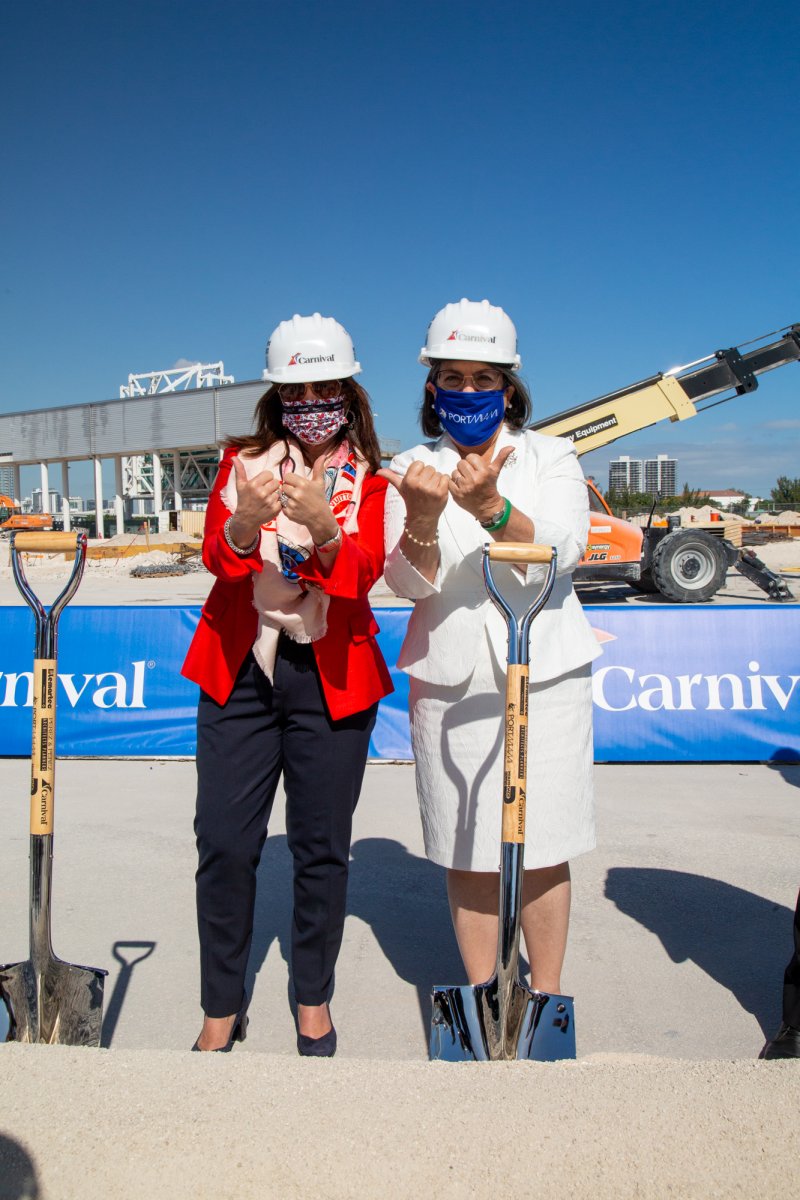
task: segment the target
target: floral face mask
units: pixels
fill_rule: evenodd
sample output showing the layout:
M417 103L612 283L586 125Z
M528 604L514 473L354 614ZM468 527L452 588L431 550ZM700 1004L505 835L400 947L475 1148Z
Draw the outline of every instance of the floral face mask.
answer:
M292 402L282 401L283 423L287 430L300 441L310 445L318 445L330 440L347 422L343 395L339 395L330 400L317 400L307 403L303 400Z

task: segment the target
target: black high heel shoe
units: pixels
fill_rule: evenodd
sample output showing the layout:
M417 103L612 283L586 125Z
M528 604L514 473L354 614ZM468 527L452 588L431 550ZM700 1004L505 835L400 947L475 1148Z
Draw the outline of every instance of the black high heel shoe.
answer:
M318 1038L313 1038L297 1033L297 1045L298 1053L302 1056L331 1057L335 1055L337 1044L336 1030L332 1027L328 1033Z
M226 1053L231 1052L235 1041L243 1042L246 1037L247 1027L249 1023L249 1018L247 1014L247 1009L249 1002L248 998L246 997L242 1007L234 1020L231 1030L230 1036L227 1042L224 1046L216 1048L211 1052L222 1052ZM199 1045L199 1037L191 1048L192 1051L204 1052Z
M322 1057L334 1057L337 1047L337 1038L336 1031L332 1023L330 1031L318 1038L309 1037L298 1032L297 1037L297 1046L298 1052L301 1056ZM328 1013L330 1018L330 1009Z

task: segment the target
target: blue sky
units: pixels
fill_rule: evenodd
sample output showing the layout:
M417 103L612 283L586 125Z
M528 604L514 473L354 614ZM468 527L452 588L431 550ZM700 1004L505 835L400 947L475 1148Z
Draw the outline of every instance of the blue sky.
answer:
M4 6L3 149L0 412L114 398L130 373L167 368L182 360L222 361L238 381L260 377L267 334L281 319L317 310L340 319L353 335L382 433L407 445L417 441L416 413L424 372L416 358L433 312L461 296L500 303L517 323L524 369L538 417L799 320L798 183L796 6L785 3L559 3L272 3L141 0L134 4L8 0ZM765 492L780 474L800 476L800 368L786 367L765 377L757 393L678 426L660 425L582 460L605 487L609 457L666 452L677 458L680 483ZM74 468L73 490L88 492L88 469Z

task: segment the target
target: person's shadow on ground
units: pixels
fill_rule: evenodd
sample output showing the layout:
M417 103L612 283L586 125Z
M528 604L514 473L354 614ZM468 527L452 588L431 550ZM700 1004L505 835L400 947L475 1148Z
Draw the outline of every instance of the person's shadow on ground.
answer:
M400 842L385 838L362 838L352 845L347 912L369 925L384 955L400 978L412 984L417 991L424 1046L428 1043L431 1012L431 991L434 985L467 983L466 976L452 928L443 869L409 852ZM284 960L289 964L291 955L292 888L292 860L284 834L267 838L259 870L252 946L246 986L251 995L255 978L273 942L277 940ZM290 981L289 1004L295 1008ZM521 971L528 966L521 957Z
M657 935L674 963L691 960L719 984L729 990L743 1008L754 1015L766 1037L774 1030L780 1001L779 982L783 976L786 954L786 930L791 928L793 914L787 908L745 890L716 879L679 871L650 868L611 868L607 875L605 893L618 909Z
M21 1144L9 1135L0 1133L0 1200L38 1200L41 1194L34 1161Z
M795 787L800 787L800 755L794 748L781 748L776 750L768 766L781 775L786 782Z
M424 1042L427 1049L431 1017L431 994L433 986L466 983L467 979L453 930L447 896L444 870L426 859L412 854L399 842L384 838L361 838L352 848L348 910L369 925L380 948L398 976L416 987Z

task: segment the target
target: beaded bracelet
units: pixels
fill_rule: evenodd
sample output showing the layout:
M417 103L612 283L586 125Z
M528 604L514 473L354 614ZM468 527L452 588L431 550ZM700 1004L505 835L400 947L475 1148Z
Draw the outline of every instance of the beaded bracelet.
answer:
M226 542L236 555L243 557L251 555L259 547L261 535L259 531L254 540L248 547L244 548L239 547L233 540L230 531L230 526L233 516L227 518L223 526L223 534Z
M439 540L438 535L438 531L434 534L434 538L430 541L426 541L419 539L412 534L406 524L403 531L408 539L417 546L425 548L433 547L437 545Z

